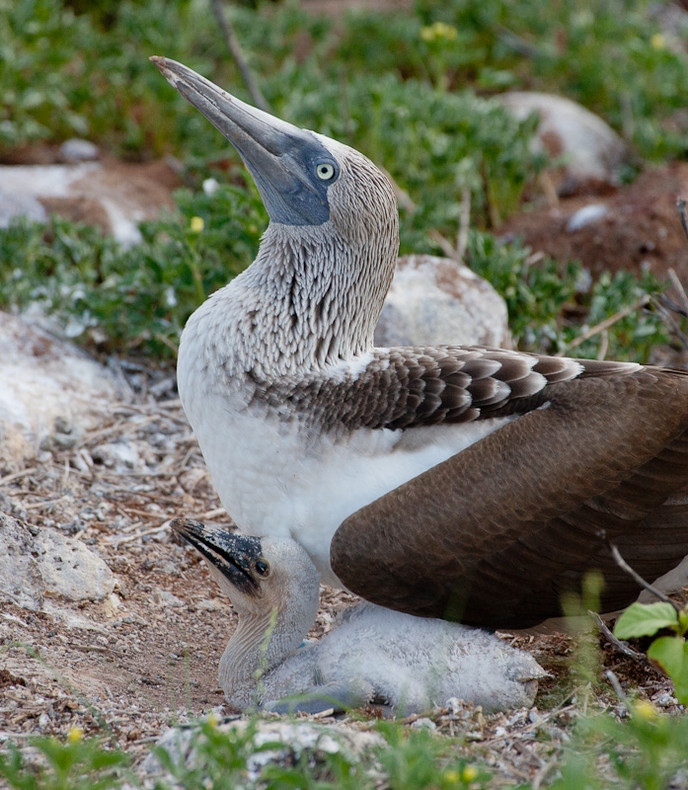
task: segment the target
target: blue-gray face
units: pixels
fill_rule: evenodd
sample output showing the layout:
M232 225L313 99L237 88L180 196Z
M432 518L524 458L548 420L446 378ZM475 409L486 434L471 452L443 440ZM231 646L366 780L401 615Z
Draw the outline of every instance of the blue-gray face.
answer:
M339 165L332 155L313 133L293 127L295 132L286 133L280 129L263 136L269 138L271 151L253 148L246 152L247 146L234 143L253 177L272 222L293 225L319 225L329 220L328 188L339 176Z
M153 61L168 81L222 133L236 148L253 177L272 222L291 225L319 225L329 220L328 188L339 176L339 166L336 160L315 134L297 127L242 102L182 64L165 58L153 57Z

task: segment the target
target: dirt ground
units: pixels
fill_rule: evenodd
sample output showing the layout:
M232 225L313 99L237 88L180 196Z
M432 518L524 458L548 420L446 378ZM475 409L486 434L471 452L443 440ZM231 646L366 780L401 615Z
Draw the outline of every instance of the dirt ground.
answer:
M72 448L44 450L38 463L0 478L0 510L35 527L53 525L79 538L104 559L117 578L114 595L104 602L74 604L54 600L59 615L30 611L5 602L0 609L0 743L9 738L16 742L38 733L64 735L73 727L108 736L141 760L166 727L212 711L228 714L216 677L219 658L234 623L234 615L196 553L173 538L168 526L170 518L186 515L219 525L230 524L210 484L204 464L168 378L142 388L140 375L135 401L111 408L110 417ZM439 714L437 723L442 732L470 731L471 748L511 779L530 780L551 765L553 744L564 745L573 715L571 669L574 664L576 639L556 631L543 635L523 634L504 637L532 653L551 675L542 683L535 709L489 716L470 708L461 716ZM602 673L611 668L627 691L636 690L667 710L677 709L669 682L649 667L624 657L606 644L597 700L618 712L623 708ZM353 600L352 596L324 588L315 636L329 629L338 611ZM122 441L144 460L147 468L122 469L103 449ZM367 711L371 725L379 712Z
M171 378L136 373L135 399L115 406L107 419L72 448L44 450L34 465L0 476L0 511L40 528L49 524L74 535L102 557L117 577L114 595L105 602L76 605L58 601L61 616L29 611L7 602L0 607L0 743L41 733L64 735L76 725L89 734L110 734L121 747L142 758L168 725L197 717L214 709L227 714L216 676L219 658L234 624L234 615L197 554L171 536L168 520L184 515L217 525L231 524L211 486L200 452L183 415ZM661 277L672 266L684 282L688 281L688 248L675 206L675 196L688 194L688 165L678 164L646 171L634 183L603 195L562 198L557 204L514 215L499 231L504 236L523 236L532 247L560 259L579 258L595 274L606 269L648 267ZM571 674L576 648L576 638L557 632L504 636L533 654L551 676L542 683L535 710L484 717L480 711L469 711L462 727L469 728L473 747L483 746L484 758L512 780L542 782L551 765L551 750L565 742L573 715ZM619 713L623 707L603 674L612 670L627 693L636 691L666 710L678 710L669 681L647 665L625 657L601 639L603 663L599 668L595 701ZM325 632L353 597L324 588L315 635ZM576 210L589 203L604 203L609 211L602 219L569 233L565 225ZM102 446L121 441L146 463L128 469L112 463ZM457 717L438 717L440 730L456 733ZM164 169L167 193L176 179ZM162 174L152 166L148 176L159 183ZM372 723L378 712L368 711Z
M536 209L515 214L497 231L502 238L520 237L536 251L544 253L560 261L579 259L595 278L605 271L631 270L638 272L651 271L661 280L666 279L668 268L673 268L683 283L688 282L688 245L676 205L677 197L688 198L688 164L679 162L646 170L629 185L607 190L603 195L582 195L558 199L557 204L542 207L542 198L535 201ZM578 210L588 205L600 205L607 209L603 217L576 230L569 231L566 226Z

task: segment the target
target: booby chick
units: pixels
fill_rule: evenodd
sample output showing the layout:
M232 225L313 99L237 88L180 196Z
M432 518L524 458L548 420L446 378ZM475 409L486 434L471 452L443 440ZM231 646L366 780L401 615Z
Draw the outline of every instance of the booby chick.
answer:
M366 603L347 609L337 625L317 642L299 647L315 620L319 602L319 574L304 549L291 539L250 537L210 528L196 521L180 519L171 522L174 530L200 551L223 592L228 596L238 615L238 624L221 658L218 677L228 703L235 710L256 707L277 712L337 710L364 706L377 701L401 716L446 706L452 697L480 705L489 712L532 705L540 678L546 674L532 656L509 646L493 634L437 619L419 618Z
M213 294L189 319L180 342L178 368L179 393L223 505L243 532L257 536L291 537L304 547L326 583L345 587L375 603L409 613L495 627L527 627L560 612L561 592L578 589L588 570L599 569L605 580L601 604L608 611L634 600L640 588L614 563L602 533L615 542L628 562L645 578L655 578L676 566L688 552L688 380L685 372L618 362L557 358L504 350L454 346L373 348L373 333L395 266L398 244L397 202L388 179L362 154L325 136L301 129L243 103L183 65L158 56L152 60L169 82L235 145L253 177L271 218L255 262L229 285Z

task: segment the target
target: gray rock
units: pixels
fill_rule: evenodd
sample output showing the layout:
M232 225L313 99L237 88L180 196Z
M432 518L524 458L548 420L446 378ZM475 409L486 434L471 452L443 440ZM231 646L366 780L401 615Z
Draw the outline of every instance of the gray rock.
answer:
M109 233L124 247L130 247L141 242L142 237L137 224L143 220L155 216L161 207L171 203L170 189L156 181L154 172L123 163L87 161L93 159L92 143L74 140L63 144L61 156L65 163L45 165L0 165L0 225L4 214L12 217L25 214L45 219L45 209L73 220L100 226ZM36 206L37 202L45 207L42 214ZM4 195L11 195L13 200L5 199Z
M96 160L100 157L100 150L97 145L90 141L78 138L73 138L64 142L60 145L58 154L61 161L68 163Z
M298 764L301 759L311 762L318 757L318 753L341 754L350 762L356 762L367 752L384 745L385 741L379 733L360 731L337 724L318 724L306 720L296 721L283 720L273 721L237 718L217 725L218 731L226 735L227 739L236 742L247 736L249 728L256 728L251 737L251 746L256 750L247 760L246 784L242 783L241 787L253 787L265 766L272 764L291 766ZM143 780L145 789L154 787L157 780L171 781L156 754L159 748L165 750L176 765L182 764L191 769L198 767L198 757L191 744L199 742L199 726L182 726L167 730L159 739L154 750L146 758L138 772Z
M0 312L0 382L0 470L18 471L36 458L41 447L45 450L54 447L75 446L84 432L99 425L109 413L119 394L114 379L106 369L69 343L56 338L16 316Z
M0 600L11 601L24 608L34 611L46 610L46 599L62 598L68 601L101 601L114 591L115 579L105 562L80 541L66 536L57 530L49 527L36 528L27 526L4 514L0 514ZM49 606L50 611L54 611L55 606Z
M535 92L509 92L495 97L519 119L523 119L534 112L539 114L540 121L533 144L536 150L542 150L563 160L564 177L559 186L559 192L569 194L583 189L592 184L598 187L602 185L616 186L619 182L622 166L628 156L628 148L622 138L603 120L582 106L562 96Z
M13 220L23 217L30 221L45 223L47 220L47 213L44 207L34 196L5 191L4 189L0 191L0 228L7 228Z
M566 232L573 233L597 222L609 213L607 206L603 204L596 203L587 205L577 210L569 219L566 225Z
M375 333L375 344L381 346L445 344L481 345L506 347L510 345L506 303L492 286L465 266L450 259L424 255L412 255L399 258L393 282L384 304Z

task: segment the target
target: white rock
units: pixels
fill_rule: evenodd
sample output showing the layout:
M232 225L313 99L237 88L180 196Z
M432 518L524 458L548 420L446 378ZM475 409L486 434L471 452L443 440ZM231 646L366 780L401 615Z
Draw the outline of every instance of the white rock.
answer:
M506 346L510 344L506 303L490 284L466 267L450 259L425 255L412 255L399 258L393 282L384 304L375 333L375 344L381 346L449 344Z
M566 225L566 231L572 233L582 229L602 219L608 212L607 205L596 203L584 206L575 212L569 219Z
M184 607L185 603L171 592L166 590L157 590L154 594L154 600L160 605L168 607Z
M72 138L62 143L59 148L59 155L61 160L65 162L76 162L94 160L98 159L100 155L100 151L97 145L90 141L78 138Z
M114 591L115 579L105 562L80 541L69 537L50 527L35 528L20 523L10 517L0 514L0 600L11 601L22 607L33 611L48 610L55 612L54 600L46 609L46 598L59 598L71 601L100 601L108 597Z
M0 191L0 228L7 228L13 220L20 217L24 217L29 220L42 223L46 223L48 215L44 207L37 199L30 195L24 195L7 191L4 187Z
M381 747L385 742L379 733L359 731L337 724L324 725L307 721L276 721L238 719L217 725L218 730L226 735L227 739L235 742L241 739L249 727L255 728L251 743L255 751L247 760L247 780L255 782L266 765L273 764L292 766L303 760L311 761L324 752L329 754L342 753L348 761L355 762L368 751ZM198 727L177 727L166 731L157 742L156 747L145 760L139 770L146 788L153 787L159 779L170 780L155 753L160 749L166 750L175 765L184 764L191 769L198 765L197 755L191 744L199 742ZM266 750L268 744L272 747Z
M76 437L100 424L118 396L115 380L106 369L72 345L28 324L21 318L0 312L0 417L0 471L17 471L36 457L41 447L74 445Z
M533 144L536 150L543 150L553 156L563 158L564 170L564 181L560 188L561 192L570 192L589 182L618 186L621 168L628 155L628 148L620 136L603 120L579 104L561 96L535 92L509 92L495 97L519 119L524 119L534 112L539 113L540 121Z
M78 161L73 163L44 165L0 165L0 218L11 210L11 202L4 196L11 196L14 201L31 201L31 205L42 199L72 199L89 201L98 208L105 221L106 228L121 245L127 248L139 243L141 239L138 223L156 213L160 206L150 205L150 198L137 194L137 189L130 184L123 172L111 172L103 163L91 161Z
M101 444L91 450L92 459L97 462L119 473L125 473L133 470L138 471L146 471L146 465L137 447L133 444L120 441Z

